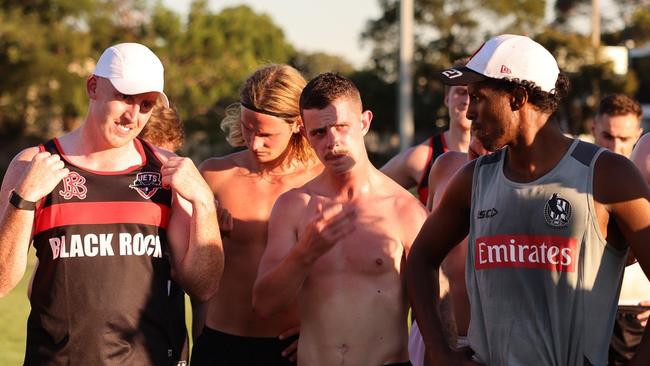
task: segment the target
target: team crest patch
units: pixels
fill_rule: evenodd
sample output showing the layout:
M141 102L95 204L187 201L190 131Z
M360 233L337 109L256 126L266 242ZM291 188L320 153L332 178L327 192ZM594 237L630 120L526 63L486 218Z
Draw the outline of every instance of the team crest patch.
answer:
M86 179L82 176L76 172L70 172L67 176L63 178L62 182L63 186L63 190L60 190L59 193L63 199L69 200L74 197L81 199L86 199L87 189L85 185Z
M141 172L137 173L136 177L133 183L129 187L137 191L140 196L146 199L150 199L162 186L161 180L160 173L156 172Z
M550 199L546 203L544 207L544 217L547 223L551 226L559 228L567 226L571 217L572 213L572 208L570 204L567 200L560 197L558 193L554 193Z

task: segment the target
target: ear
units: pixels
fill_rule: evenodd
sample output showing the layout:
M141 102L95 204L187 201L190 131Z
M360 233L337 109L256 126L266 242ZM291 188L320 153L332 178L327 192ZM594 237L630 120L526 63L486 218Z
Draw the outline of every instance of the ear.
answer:
M449 104L449 92L448 92L444 94L444 100L443 98L444 104L447 107L449 107L448 102Z
M510 102L511 110L516 111L520 109L526 104L528 99L528 95L526 89L518 85L511 93Z
M92 100L96 99L97 94L98 80L96 76L92 75L87 79L86 83L87 93L89 97L89 99L93 99Z
M373 113L369 110L365 110L367 111L363 111L361 116L362 132L364 136L366 135L370 127L373 116Z
M299 117L295 119L291 126L291 130L292 134L300 133L303 128L303 126L302 119Z
M592 136L594 136L595 138L597 131L596 132L597 127L598 122L599 124L598 118L600 117L596 116L595 116L591 124L591 128Z
M643 129L641 127L639 123L639 126L636 132L635 137L635 144L638 141L642 134L643 133Z

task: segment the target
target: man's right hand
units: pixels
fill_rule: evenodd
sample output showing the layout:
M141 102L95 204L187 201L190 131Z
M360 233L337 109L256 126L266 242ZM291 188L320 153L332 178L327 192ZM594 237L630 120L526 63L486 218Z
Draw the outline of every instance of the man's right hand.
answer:
M51 192L61 180L69 174L69 170L65 166L59 155L46 152L38 152L32 159L15 189L16 193L25 200L36 202Z
M326 253L341 239L349 234L355 229L354 220L356 216L356 212L352 205L344 205L341 203L334 203L325 208L322 202L318 202L316 209L316 213L312 219L307 225L300 241L303 243L303 248L310 261L314 261Z

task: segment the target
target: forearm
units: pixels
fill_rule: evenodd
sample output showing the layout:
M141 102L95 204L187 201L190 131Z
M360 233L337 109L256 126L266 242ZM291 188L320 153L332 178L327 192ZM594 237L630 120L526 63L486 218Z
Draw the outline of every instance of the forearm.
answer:
M181 283L188 294L202 301L208 300L217 291L220 279L223 272L224 260L223 248L219 231L215 206L211 200L192 204L192 215L190 220L189 241L186 252L179 266Z
M306 277L311 266L311 262L302 255L299 249L294 247L281 263L268 271L259 275L255 283L253 297L253 306L256 313L263 317L268 317L275 313L284 309L291 304L295 302Z
M432 266L423 258L419 258L418 253L412 251L408 259L406 268L408 293L411 306L417 320L420 331L428 353L433 356L435 362L440 365L446 365L446 357L452 352L448 346L444 335L442 323L437 308L439 303L438 294L440 290L439 281L439 265Z
M34 215L34 211L21 210L9 205L5 209L0 222L0 298L9 293L17 284L23 276L25 271Z

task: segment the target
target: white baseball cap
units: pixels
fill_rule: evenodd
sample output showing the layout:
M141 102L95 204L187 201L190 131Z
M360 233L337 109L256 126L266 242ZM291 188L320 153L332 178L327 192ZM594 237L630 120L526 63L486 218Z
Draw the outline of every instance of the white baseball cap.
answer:
M466 85L490 78L497 79L517 79L521 81L529 81L540 87L542 91L551 92L554 88L560 72L556 61L552 54L541 45L528 37L519 35L504 34L494 37L487 41L477 50L464 67L450 68L440 72L439 77L443 83L450 85Z
M163 91L164 83L164 69L162 64L158 57L148 48L142 44L134 43L122 43L110 47L105 50L99 59L93 74L110 80L114 88L126 95L133 95L150 92L159 92L164 106L169 107L169 100Z

